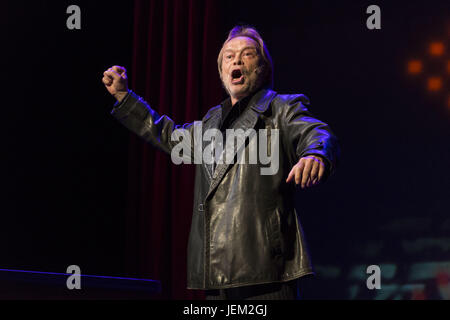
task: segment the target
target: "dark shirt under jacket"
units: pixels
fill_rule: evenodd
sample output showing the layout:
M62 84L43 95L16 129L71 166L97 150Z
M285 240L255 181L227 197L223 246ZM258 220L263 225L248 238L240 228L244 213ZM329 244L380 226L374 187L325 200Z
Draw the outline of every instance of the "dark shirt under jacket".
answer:
M221 122L219 127L221 131L223 139L223 145L226 146L226 129L230 129L235 121L236 121L245 110L249 102L253 95L248 95L248 96L240 100L233 105L231 103L231 98L226 99L222 104L222 117ZM216 163L213 163L213 171L216 167ZM236 154L233 162L237 162Z
M220 129L224 135L225 130L231 128L234 122L244 111L248 105L250 100L253 95L250 95L237 102L232 106L231 102L231 98L229 98L222 103L222 118L220 126Z

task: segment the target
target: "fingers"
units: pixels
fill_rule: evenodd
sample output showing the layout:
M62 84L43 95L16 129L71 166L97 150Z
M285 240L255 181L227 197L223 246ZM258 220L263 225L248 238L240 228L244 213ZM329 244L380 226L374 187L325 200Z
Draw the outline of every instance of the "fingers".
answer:
M294 180L296 185L300 184L302 177L302 173L305 165L305 161L301 161L304 159L302 158L291 170L286 181L288 183Z
M111 69L119 74L119 75L126 74L126 69L124 67L118 66L113 66Z
M321 181L323 176L325 172L325 165L322 163L321 162L318 176L318 178L317 182L320 182Z
M300 184L302 189L313 186L319 183L324 175L325 166L321 158L313 156L309 156L307 157L301 158L299 162L292 168L286 180L287 183L295 180L296 185Z
M103 73L104 77L103 76L102 82L107 86L111 86L114 81L114 80L127 79L126 73L126 69L124 67L118 66L113 66L107 70Z
M124 67L118 66L113 66L111 69L119 75L120 75L120 77L126 80L127 79L126 70Z
M120 76L115 72L108 69L108 71L105 71L103 75L105 76L102 78L102 82L108 87L112 86L115 80L121 79L120 78Z
M108 70L104 72L104 76L108 77L112 80L119 80L121 77L121 75L120 75L115 71L111 68L109 69Z
M316 185L321 182L323 176L325 172L325 165L324 160L320 157L314 157L315 167L313 168L315 168L311 174L313 181L312 180L312 185Z
M305 165L305 161L300 161L295 167L294 165L295 170L294 168L295 180L295 184L298 185L301 183Z
M310 159L303 159L303 158L300 160L304 160L305 165L304 168L302 175L301 182L301 187L304 188L306 187L309 179L310 179L311 175L311 171L314 161Z
M296 169L295 165L291 170L289 174L287 179L286 180L287 183L291 182L292 180L295 176L295 167Z
M318 181L318 176L320 168L321 167L320 162L314 159L313 162L313 163L310 176L310 180L308 184L308 188L309 187L316 184Z
M109 69L109 70L114 72L119 75L120 78L127 79L126 70L124 67L118 66L114 66Z
M106 75L106 71L104 74L104 78L103 76L102 81L106 86L111 86L113 82L113 78L110 76Z

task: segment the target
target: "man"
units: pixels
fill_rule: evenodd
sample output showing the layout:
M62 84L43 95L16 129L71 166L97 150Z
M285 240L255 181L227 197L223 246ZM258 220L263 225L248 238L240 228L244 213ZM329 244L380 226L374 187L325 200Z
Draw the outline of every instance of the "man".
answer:
M303 95L280 95L272 90L272 65L269 53L261 37L255 29L239 26L232 29L219 54L218 61L219 74L229 98L219 105L209 110L202 121L178 126L167 116L161 116L136 94L128 89L125 68L116 66L105 71L103 81L107 90L118 100L111 114L128 128L156 147L168 153L174 150L179 141L171 136L174 131L182 129L193 137L198 130L204 134L209 130L216 129L224 133L231 129L244 131L253 130L276 136L278 140L258 138L271 154L277 153L277 167L270 174L262 174L263 163L250 164L245 162L202 161L196 165L194 209L188 245L187 281L189 289L206 290L207 299L296 299L297 279L313 272L297 213L294 207L295 184L305 188L314 186L322 182L334 171L337 164L339 151L337 140L327 125L313 117L307 108L308 98ZM213 139L202 139L201 146L203 150L212 144ZM255 152L248 141L243 146L245 152ZM231 155L237 159L235 147Z

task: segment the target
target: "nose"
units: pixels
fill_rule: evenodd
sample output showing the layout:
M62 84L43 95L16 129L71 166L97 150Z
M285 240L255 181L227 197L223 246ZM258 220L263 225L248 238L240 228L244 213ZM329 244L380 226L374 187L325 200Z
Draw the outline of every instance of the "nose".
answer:
M241 65L242 63L241 55L239 54L235 56L233 63L233 65Z

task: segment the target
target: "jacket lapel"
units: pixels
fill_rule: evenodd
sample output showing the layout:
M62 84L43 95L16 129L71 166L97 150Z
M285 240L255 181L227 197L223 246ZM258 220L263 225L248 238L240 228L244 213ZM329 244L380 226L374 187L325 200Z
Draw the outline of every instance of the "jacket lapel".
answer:
M249 129L254 128L260 115L265 112L276 94L274 91L265 89L256 93L254 97L249 102L249 104L245 111L235 122L232 129L236 130L241 128L244 132ZM228 169L234 163L222 163L217 165L213 173L209 190L206 199L207 199L219 184L225 175ZM216 112L219 114L215 120L211 119L209 128L219 128L221 117L221 112ZM227 154L226 159L231 159L232 159L237 152L237 148L235 147L231 158ZM223 155L227 149L224 146ZM208 165L210 170L212 170L212 165Z
M204 120L202 136L202 147L201 152L202 150L202 154L201 156L203 157L203 152L205 148L212 142L203 140L203 137L206 131L210 129L219 129L222 117L222 108L217 106L216 110L209 115ZM210 164L204 163L205 168L210 180L209 183L212 179L213 173L213 164ZM202 159L203 162L203 158Z

